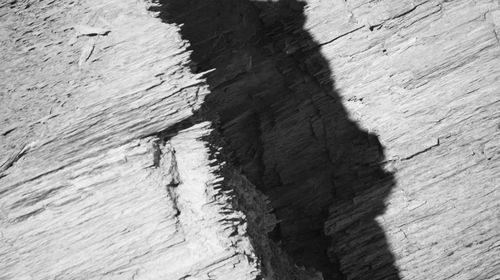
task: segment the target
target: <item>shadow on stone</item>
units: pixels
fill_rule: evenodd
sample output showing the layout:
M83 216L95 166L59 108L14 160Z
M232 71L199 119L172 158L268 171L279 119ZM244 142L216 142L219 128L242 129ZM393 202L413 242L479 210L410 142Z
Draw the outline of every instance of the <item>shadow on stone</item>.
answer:
M160 6L151 9L158 12L163 21L180 25L183 38L190 41L194 73L216 69L206 76L212 92L207 98L203 109L219 121L219 131L231 152L232 164L241 168L243 174L271 199L271 203L280 222L270 236L297 264L323 272L324 279L400 279L383 230L374 219L385 211L385 200L394 185L393 175L383 169L384 153L377 136L362 130L350 119L336 90L329 65L320 52L320 47L304 27L304 3L292 0L270 2L241 0L160 0Z

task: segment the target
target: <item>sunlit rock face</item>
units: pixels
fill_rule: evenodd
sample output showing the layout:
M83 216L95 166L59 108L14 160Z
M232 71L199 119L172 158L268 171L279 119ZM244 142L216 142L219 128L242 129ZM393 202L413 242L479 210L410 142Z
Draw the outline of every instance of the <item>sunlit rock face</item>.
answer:
M499 272L499 165L500 5L497 1L399 1L287 0L267 1L233 0L87 1L80 3L65 1L11 1L0 5L0 56L2 63L0 95L0 279L423 279L498 279Z

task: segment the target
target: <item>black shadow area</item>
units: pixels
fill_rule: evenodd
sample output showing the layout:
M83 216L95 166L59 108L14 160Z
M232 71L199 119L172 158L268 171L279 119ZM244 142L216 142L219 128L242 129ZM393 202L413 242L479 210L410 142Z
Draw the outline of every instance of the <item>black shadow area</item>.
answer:
M212 113L219 122L219 130L232 153L232 161L263 192L270 197L276 215L281 221L270 235L298 265L321 271L325 279L400 279L383 230L374 219L385 211L384 201L394 185L393 175L382 168L385 157L377 136L362 130L349 118L336 90L329 65L321 53L319 45L304 27L304 3L293 0L280 0L272 2L241 0L160 0L160 6L151 9L159 12L163 21L180 25L183 38L189 41L192 49L192 71L199 72L215 69L207 77L212 92L206 99L204 110Z

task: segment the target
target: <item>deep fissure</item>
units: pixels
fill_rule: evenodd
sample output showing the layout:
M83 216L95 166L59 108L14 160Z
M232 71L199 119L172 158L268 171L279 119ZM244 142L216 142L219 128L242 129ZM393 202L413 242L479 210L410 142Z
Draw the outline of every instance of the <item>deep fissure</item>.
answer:
M392 174L385 171L380 164L384 159L383 150L376 135L365 132L349 119L336 90L329 65L320 52L320 46L305 29L304 3L293 0L268 2L241 0L161 0L155 10L165 22L181 25L182 37L191 43L192 70L197 73L215 69L206 76L212 93L208 96L202 110L209 119L217 119L219 134L224 140L226 150L231 152L229 159L260 191L269 196L277 218L281 221L269 236L286 251L295 263L321 272L325 279L343 279L351 264L342 263L343 258L349 255L355 243L352 231L358 228L374 236L373 243L381 244L373 254L380 257L386 279L398 279L392 255L387 247L383 231L373 219L384 210L384 200L393 185ZM325 223L334 212L340 217L349 213L338 212L343 208L353 207L354 198L374 191L378 195L371 201L361 225L352 225L326 237L324 230ZM357 279L371 279L367 273L375 266L368 261L367 270L359 273ZM361 250L375 250L367 243Z

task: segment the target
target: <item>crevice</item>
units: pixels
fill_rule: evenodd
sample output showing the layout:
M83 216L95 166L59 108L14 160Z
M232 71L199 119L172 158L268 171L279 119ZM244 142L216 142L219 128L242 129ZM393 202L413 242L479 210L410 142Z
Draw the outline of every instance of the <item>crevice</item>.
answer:
M420 6L428 2L426 0L425 2L418 4L411 8L401 13L390 18L389 20L397 19L398 18L403 17L413 12L414 11Z
M362 29L365 26L360 26L358 27L343 33L329 40L318 45L318 47L324 46L332 43L340 39L357 31ZM378 24L379 25L370 26L369 28L372 32L373 30L373 29L377 27L382 26L382 24Z
M216 69L205 75L211 91L201 109L191 118L157 135L165 142L181 130L203 120L210 120L214 125L216 133L204 140L213 147L214 156L223 148L224 160L229 166L222 175L225 181L238 176L228 170L239 170L250 183L267 196L279 223L262 236L262 230L251 235L267 270L273 270L273 279L307 279L303 276L291 277L296 271L293 267L304 267L313 273L320 273L324 279L399 279L398 272L381 227L375 221L376 216L382 214L385 208L384 201L394 185L393 175L383 170L384 153L377 136L362 130L349 117L336 90L329 64L320 52L321 46L305 28L304 2L285 0L264 2L243 0L160 0L154 8L164 22L179 25L182 36L191 46L194 73ZM346 228L337 229L331 226L325 234L325 223L332 219L342 223L356 216L357 211L363 212L359 221L351 221ZM243 196L247 190L234 183L226 190ZM362 194L371 197L364 206L354 202ZM360 27L336 37L333 41L357 31ZM369 242L380 244L375 252ZM351 252L363 252L354 258ZM380 258L375 266L374 258ZM242 211L248 214L251 210Z
M436 147L440 146L440 138L437 138L436 143L425 148L414 153L409 155L402 158L396 157L396 159L391 159L383 161L381 164L386 164L386 163L399 161L400 162L409 160L420 155L428 152Z
M177 186L181 183L176 156L176 152L174 148L169 142L164 142L161 147L158 140L158 142L154 141L157 143L158 147L162 154L158 160L162 160L161 165L165 175L166 190L173 202L173 206L175 211L174 215L178 217L182 213L178 205L178 195L176 190ZM167 139L159 139L164 141Z
M422 150L410 155L406 157L401 159L401 161L404 161L409 160L417 156L427 152L440 145L440 142L438 138L436 144L430 146Z
M25 144L19 149L11 154L0 166L0 178L4 176L4 172L11 167L29 151L32 147L32 143L30 144Z

